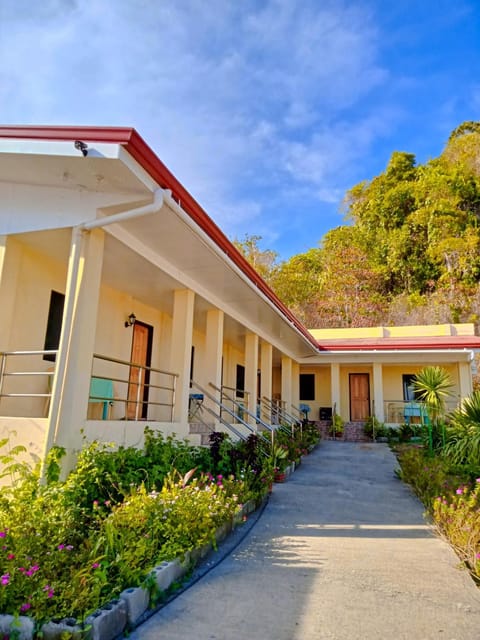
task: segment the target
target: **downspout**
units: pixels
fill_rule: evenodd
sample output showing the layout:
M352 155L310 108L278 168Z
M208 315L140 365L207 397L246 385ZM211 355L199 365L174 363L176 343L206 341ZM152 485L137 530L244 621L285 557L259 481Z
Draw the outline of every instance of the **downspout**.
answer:
M163 190L159 188L154 191L153 202L143 206L112 215L85 221L72 228L72 249L67 278L65 303L62 321L62 328L52 389L49 418L42 463L44 465L48 452L54 444L59 428L59 406L65 383L66 364L68 360L72 326L74 317L78 290L78 283L84 236L91 230L109 225L123 222L160 211L164 203Z

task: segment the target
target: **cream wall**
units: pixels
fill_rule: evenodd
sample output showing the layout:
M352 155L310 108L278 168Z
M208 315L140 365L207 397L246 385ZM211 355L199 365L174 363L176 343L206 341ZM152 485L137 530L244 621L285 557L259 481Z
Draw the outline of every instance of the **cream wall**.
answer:
M331 392L331 379L330 368L329 366L317 367L308 367L302 366L300 369L300 374L315 374L315 399L313 400L300 399L299 404L306 404L310 407L309 420L318 420L320 407L332 407Z
M168 371L170 340L172 321L170 317L154 308L143 304L131 296L105 286L101 286L95 343L95 353L130 362L132 343L133 327L125 327L125 322L129 314L133 312L138 320L153 327L152 356L151 365L155 368ZM114 379L114 396L121 398L127 398L127 382L129 373L128 366L94 359L93 374ZM148 414L154 419L169 420L170 414L168 409L152 405ZM110 415L111 419L121 419L125 414L125 402L114 402ZM153 401L165 401L161 391L152 388L148 398ZM156 384L167 382L166 378L152 372L151 383ZM90 418L99 417L98 408L92 407L88 409Z
M2 337L0 349L13 351L26 350L42 350L44 347L50 300L52 290L64 294L66 279L66 266L34 250L15 239L9 237L6 250L15 254L15 267L10 267L13 261L6 261L6 271L2 277L12 278L15 282L14 296L9 328ZM0 415L45 416L48 404L44 398L1 398ZM13 391L12 383L15 383L15 393L48 393L48 378L43 376L6 379L3 392ZM53 363L40 356L18 356L8 358L8 371L47 371L53 367ZM9 268L14 268L16 273L9 273Z
M245 354L228 343L224 343L223 377L223 385L233 388L236 388L236 366L239 365L245 366Z
M194 356L193 379L210 392L213 390L207 386L211 380L207 380L204 375L206 358L206 336L202 333L194 328L192 345L195 347Z
M4 455L15 446L23 445L28 451L15 456L15 461L20 462L26 462L29 466L34 467L37 463L41 461L43 454L43 448L47 425L47 418L17 418L13 417L3 418L0 417L0 440L8 437L8 444L0 449L0 455ZM10 484L10 479L8 476L0 480L0 486Z
M383 365L383 373L384 399L385 407L385 420L388 422L396 422L395 417L396 404L404 402L403 391L402 376L409 374L416 375L423 367L423 365ZM438 364L447 371L451 378L453 386L451 392L452 396L447 399L447 408L452 409L457 405L460 394L459 377L459 371L458 364L454 363L447 364Z

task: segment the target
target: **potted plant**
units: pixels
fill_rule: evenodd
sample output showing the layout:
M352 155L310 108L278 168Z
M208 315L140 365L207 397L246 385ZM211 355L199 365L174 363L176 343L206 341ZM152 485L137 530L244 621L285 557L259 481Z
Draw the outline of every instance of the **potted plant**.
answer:
M271 459L273 467L274 473L274 482L284 482L286 478L285 470L287 465L287 461L288 451L284 446L277 443L274 443L271 448Z
M340 415L335 414L332 420L332 424L329 429L329 435L335 438L343 438L344 422Z

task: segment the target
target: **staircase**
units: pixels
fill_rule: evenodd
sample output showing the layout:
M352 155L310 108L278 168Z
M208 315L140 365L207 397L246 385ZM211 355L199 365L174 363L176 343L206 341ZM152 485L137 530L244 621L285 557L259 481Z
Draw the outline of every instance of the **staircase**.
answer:
M346 422L344 425L344 431L343 440L350 442L368 442L371 440L364 434L364 422Z
M214 430L214 423L210 424L198 422L194 422L189 424L189 434L194 435L200 435L200 445L208 446L210 443L210 435Z
M371 440L367 437L366 437L363 430L364 422L345 422L344 427L343 436L337 436L336 439L338 440L350 442L367 442ZM316 421L315 423L324 440L332 440L333 438L329 432L332 424L332 420L322 420L320 421Z

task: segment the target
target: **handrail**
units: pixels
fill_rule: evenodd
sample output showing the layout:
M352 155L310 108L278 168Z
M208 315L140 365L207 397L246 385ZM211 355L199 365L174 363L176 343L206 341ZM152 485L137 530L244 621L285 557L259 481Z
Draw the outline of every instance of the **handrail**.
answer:
M154 372L169 375L173 377L178 378L179 374L149 366L140 364L134 362L106 356L100 354L94 353L93 358L101 359L105 361L131 366L143 369L147 369ZM100 376L94 376L97 377L102 377Z
M264 422L261 418L254 414L240 403L226 394L223 389L228 387L223 386L220 388L211 382L210 381L209 386L210 386L221 394L221 398L225 397L228 400L234 404L234 407L241 408L242 412L245 413L268 431L270 431L271 435L272 445L274 444L274 439L275 429L270 425ZM239 416L234 412L236 418L239 419Z
M56 356L59 350L10 350L10 351L0 351L0 398L51 398L51 391L44 393L3 393L3 388L6 377L32 377L40 376L53 377L54 371L45 370L37 371L6 371L7 358L10 356L34 356L39 355L43 356L47 355L52 356Z
M244 410L245 406L250 404L250 392L244 389L240 389L236 387L232 387L221 384L222 394L224 389L232 392L234 396L231 400L232 403L237 403L237 407L241 407L242 411ZM235 407L235 404L231 405Z
M390 423L399 424L404 423L406 418L405 414L405 410L416 405L420 406L423 403L416 400L404 400L384 399L383 405L384 407L385 422ZM447 399L445 403L447 413L458 407L459 398L453 398L449 400Z
M247 430L256 435L261 439L268 443L270 441L261 434L257 433L255 429L253 429L251 425L238 416L234 412L198 383L192 380L190 385L200 391L210 400L219 407L227 412L232 417L238 420ZM235 435L245 441L246 437L232 425L223 418L222 418L220 414L216 414L209 406L202 405L202 409L204 409L235 434Z
M269 409L273 412L276 412L279 417L285 422L289 425L293 435L296 426L301 425L301 421L296 418L290 414L284 409L279 405L274 405L272 400L264 396L262 399L262 403ZM283 428L285 431L285 428L280 423L279 428Z
M100 396L90 396L91 399L103 402L117 402L125 404L125 419L129 421L127 407L129 405L135 405L135 417L131 420L138 420L139 415L139 411L142 405L152 406L167 407L170 409L170 421L173 423L176 388L176 383L179 375L176 373L141 364L96 353L94 352L92 366L92 377L102 380L107 380L127 385L127 389L131 383L129 377L128 379L102 375L93 372L93 364L96 360L100 360L110 363L123 365L129 368L134 367L140 370L139 380L132 384L137 384L137 393L134 399L128 397L128 390L126 398L117 396L110 397ZM156 390L165 391L171 394L171 398L169 402L162 402L149 399L145 402L140 396L141 390L145 388L149 390ZM154 384L149 380L147 383L145 380L147 372L156 374L169 376L171 379L171 386L160 384Z

